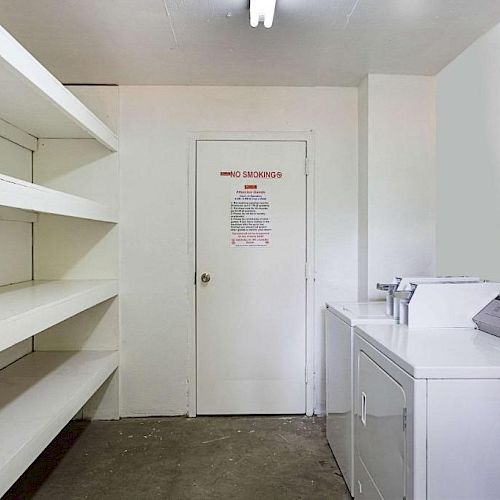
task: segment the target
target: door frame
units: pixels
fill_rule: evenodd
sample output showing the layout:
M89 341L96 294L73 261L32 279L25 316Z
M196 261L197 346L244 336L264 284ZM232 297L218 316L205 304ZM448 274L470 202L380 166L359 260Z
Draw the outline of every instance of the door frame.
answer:
M314 132L312 130L287 132L279 131L260 132L218 131L202 131L190 133L188 171L188 248L189 270L187 287L188 293L190 316L187 347L188 359L187 376L188 395L188 404L187 413L189 417L197 417L197 357L196 298L196 285L195 281L196 263L196 185L197 141L265 141L288 142L304 142L306 146L307 172L306 183L306 256L307 262L304 270L306 282L306 348L305 371L306 396L305 407L307 416L312 416L314 412L315 385L314 381L315 363L314 349L315 341L315 187L315 159Z

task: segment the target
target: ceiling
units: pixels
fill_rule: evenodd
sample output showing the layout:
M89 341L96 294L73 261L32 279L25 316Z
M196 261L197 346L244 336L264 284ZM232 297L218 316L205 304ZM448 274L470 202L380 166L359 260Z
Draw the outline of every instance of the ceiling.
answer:
M64 83L108 83L124 84L344 86L356 85L368 72L431 75L436 73L481 35L500 21L500 0L277 0L277 12L273 29L249 28L248 0L0 0L0 23Z

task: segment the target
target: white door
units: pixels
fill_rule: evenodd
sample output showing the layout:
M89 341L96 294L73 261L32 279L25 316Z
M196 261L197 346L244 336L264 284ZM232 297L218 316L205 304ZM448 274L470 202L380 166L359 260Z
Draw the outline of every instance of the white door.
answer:
M197 400L197 414L305 414L306 304L306 177L305 172L306 142L295 141L197 141L196 216Z

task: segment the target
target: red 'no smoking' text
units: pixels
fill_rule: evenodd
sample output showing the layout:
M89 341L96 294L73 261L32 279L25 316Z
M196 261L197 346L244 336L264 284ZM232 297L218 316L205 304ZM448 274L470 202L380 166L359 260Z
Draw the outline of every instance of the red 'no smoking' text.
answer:
M236 178L241 178L264 179L280 179L283 177L283 173L280 171L238 171L221 171L220 176Z

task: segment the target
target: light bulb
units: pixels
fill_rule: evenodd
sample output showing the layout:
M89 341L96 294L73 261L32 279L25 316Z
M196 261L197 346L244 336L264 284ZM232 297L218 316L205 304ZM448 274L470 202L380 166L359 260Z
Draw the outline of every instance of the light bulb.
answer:
M255 28L259 25L260 21L263 21L264 26L267 28L271 28L273 23L275 12L276 0L250 0L250 25Z

